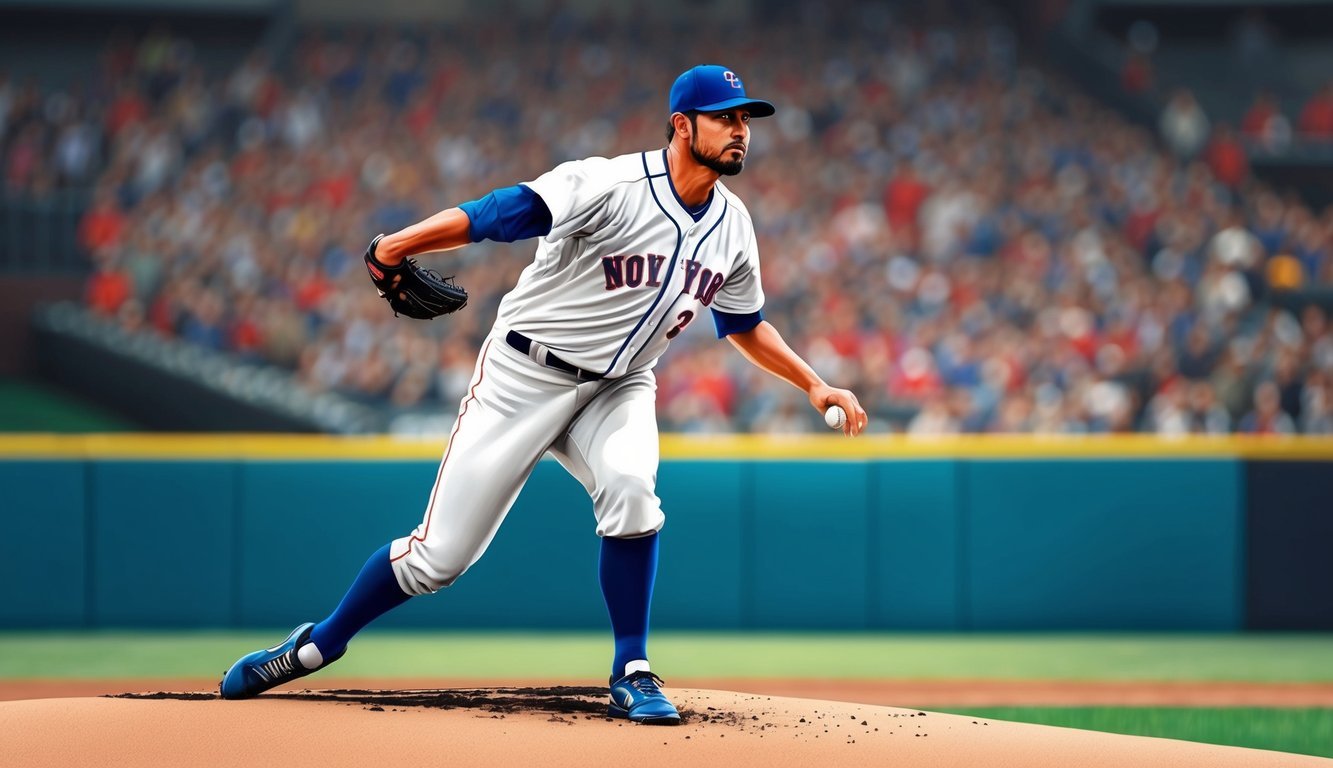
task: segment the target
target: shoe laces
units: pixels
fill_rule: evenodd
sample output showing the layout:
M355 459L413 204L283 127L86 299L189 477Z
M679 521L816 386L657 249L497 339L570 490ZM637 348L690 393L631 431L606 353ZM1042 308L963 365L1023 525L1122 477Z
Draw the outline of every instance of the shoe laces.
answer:
M256 673L267 682L292 673L296 670L295 652L289 652L282 654L255 668Z
M655 674L649 671L638 671L629 676L628 684L647 696L663 695L659 686L665 685L663 680Z

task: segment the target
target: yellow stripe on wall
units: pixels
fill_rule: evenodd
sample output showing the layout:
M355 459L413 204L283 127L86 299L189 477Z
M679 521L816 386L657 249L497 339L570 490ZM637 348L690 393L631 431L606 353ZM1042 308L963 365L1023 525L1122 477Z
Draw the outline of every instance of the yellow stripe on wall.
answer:
M990 459L1237 458L1260 460L1333 461L1333 437L1226 436L1170 439L1151 435L1079 436L979 435L932 438L912 438L901 436L871 436L849 439L835 435L795 436L724 435L705 436L670 434L660 438L663 459L743 460L748 459L838 460L984 458ZM0 434L0 459L102 459L403 460L438 459L443 453L445 438L401 438L386 436L352 436L245 434L93 434L82 435Z
M286 460L321 459L380 460L439 458L444 441L409 440L378 436L337 436L290 434L119 434L64 435L20 434L0 436L0 457L12 458L153 459L233 459Z
M835 435L801 436L788 438L747 435L708 437L671 435L662 437L662 456L674 458L876 459L953 458L1020 459L1175 458L1236 458L1278 460L1333 460L1333 438L1297 436L1291 438L1242 436L1171 438L1136 435L970 435L929 438L900 436L878 436L849 439Z

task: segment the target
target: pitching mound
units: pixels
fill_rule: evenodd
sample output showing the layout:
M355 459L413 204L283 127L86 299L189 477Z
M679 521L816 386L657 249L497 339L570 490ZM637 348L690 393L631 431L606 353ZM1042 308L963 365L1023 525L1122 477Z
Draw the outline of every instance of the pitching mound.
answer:
M386 762L432 765L512 766L516 764L579 767L596 764L764 766L852 765L1082 767L1145 765L1208 768L1282 766L1333 767L1333 760L1161 739L1124 736L868 705L688 689L670 691L686 721L677 727L638 726L605 717L604 688L550 687L390 691L380 690L332 690L269 694L250 701L226 702L209 693L148 693L106 697L0 702L0 748L6 766L242 766L269 765L326 767L377 765Z

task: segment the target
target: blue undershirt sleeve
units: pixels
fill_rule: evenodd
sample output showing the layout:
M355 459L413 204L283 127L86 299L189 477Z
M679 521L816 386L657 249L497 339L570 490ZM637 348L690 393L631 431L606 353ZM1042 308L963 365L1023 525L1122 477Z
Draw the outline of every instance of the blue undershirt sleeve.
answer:
M552 215L547 205L537 193L522 184L495 190L482 198L464 203L458 206L469 218L469 237L473 243L486 239L501 242L512 242L548 234L552 227Z
M712 314L718 338L721 339L735 333L743 333L751 330L764 320L762 309L753 313L737 314L723 312L716 309L711 309Z

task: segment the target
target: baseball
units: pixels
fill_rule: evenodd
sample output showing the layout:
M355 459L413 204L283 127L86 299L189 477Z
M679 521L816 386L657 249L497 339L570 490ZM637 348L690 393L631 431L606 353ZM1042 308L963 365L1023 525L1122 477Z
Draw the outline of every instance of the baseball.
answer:
M845 411L839 406L833 405L826 410L824 414L824 420L829 428L837 430L842 429L846 421Z

